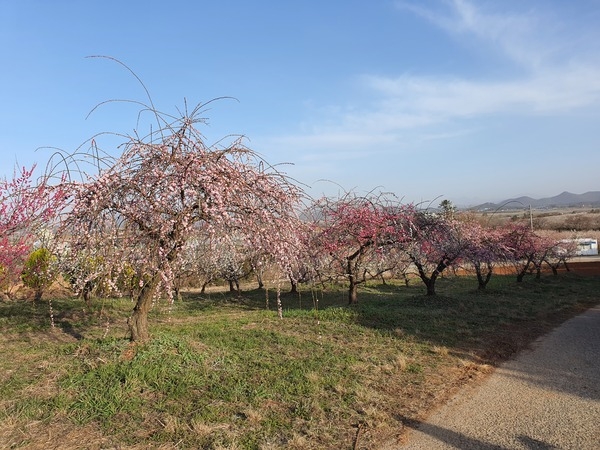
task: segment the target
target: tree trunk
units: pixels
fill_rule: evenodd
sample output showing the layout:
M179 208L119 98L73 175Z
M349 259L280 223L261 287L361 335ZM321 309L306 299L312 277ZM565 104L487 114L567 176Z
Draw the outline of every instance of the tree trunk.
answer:
M350 305L357 304L357 288L358 286L354 281L353 277L351 277L348 294L349 304Z
M349 305L357 304L357 287L356 278L352 270L352 259L348 258L347 263L346 271L348 276L349 282L349 288L348 295ZM355 255L359 255L358 251Z
M293 294L298 294L298 282L291 276L289 277L291 285L290 293Z
M239 296L240 292L240 288L238 279L232 279L230 280L229 281L229 291L232 292L236 292Z
M423 279L424 282L426 286L426 295L429 296L434 296L436 295L435 286L435 282L437 278L437 274L433 273L431 277L427 278L427 280Z
M43 290L41 289L37 289L35 290L34 299L34 303L40 303L43 295Z
M137 300L131 316L127 320L131 341L136 342L145 342L149 340L148 323L148 313L152 304L158 286L160 282L160 277L157 273L150 281L143 286L137 297Z
M258 289L263 289L264 287L264 283L262 275L262 273L258 272L256 272L257 279L258 285Z
M91 308L91 303L92 285L90 282L86 282L82 290L82 296L84 301L88 308Z
M426 286L426 296L436 296L435 287L435 282L438 276L444 268L443 263L439 263L437 268L432 272L431 276L427 276L427 275L423 266L421 263L417 262L416 258L411 258L417 268L419 276L423 282ZM442 266L441 270L438 269Z
M349 289L348 293L349 305L356 304L357 302L357 289L358 285L365 280L364 275L362 281L357 281L356 275L360 266L360 262L365 251L372 243L368 243L363 245L351 255L346 258L346 274L349 280Z
M492 265L488 263L486 265L487 270L485 276L484 276L481 268L481 264L478 263L474 264L478 282L478 290L485 290L488 283L491 278L493 270Z
M182 295L180 289L178 285L176 285L173 287L174 293L174 297L177 301L181 301L183 300Z
M532 261L532 258L528 258L527 262L523 267L521 271L517 274L517 282L522 282L529 268Z

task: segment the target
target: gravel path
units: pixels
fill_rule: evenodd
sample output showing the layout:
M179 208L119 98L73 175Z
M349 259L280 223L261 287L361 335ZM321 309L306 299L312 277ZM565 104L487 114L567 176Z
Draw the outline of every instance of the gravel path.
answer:
M520 449L543 449L600 450L600 305L570 320L534 343L531 348L500 367L480 385L466 388L414 430L409 431L407 442L403 445L387 448L432 450L439 449L466 449L489 450Z

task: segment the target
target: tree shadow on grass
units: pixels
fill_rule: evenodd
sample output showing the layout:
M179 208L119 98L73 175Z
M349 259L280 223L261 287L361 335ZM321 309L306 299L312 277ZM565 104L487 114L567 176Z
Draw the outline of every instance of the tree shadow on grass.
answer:
M48 303L42 303L36 304L30 301L15 300L13 301L0 302L0 323L3 327L7 326L18 331L34 331L46 328L50 323L50 317Z
M181 311L194 312L203 312L222 307L229 307L244 310L251 310L266 309L265 304L265 295L264 290L257 289L250 291L231 292L229 291L205 293L186 292L182 293L182 299L175 302Z
M106 322L113 323L125 319L126 315L111 303L119 300L110 299L98 300L91 308L83 303L82 299L74 298L59 298L52 299L51 306L46 300L36 303L20 300L5 302L0 302L0 330L5 330L17 333L45 332L51 330L60 331L69 336L79 340L83 339L96 330L106 327Z
M65 320L61 320L56 322L56 323L64 333L69 335L73 337L78 340L80 340L84 339L84 335L77 331L69 321Z
M453 344L456 339L457 320L462 318L462 314L457 308L459 301L453 297L441 295L430 297L423 295L423 286L412 286L387 284L371 285L360 291L358 304L348 306L347 293L343 286L324 290L318 289L312 291L303 289L298 294L287 291L279 292L284 316L291 313L296 318L303 312L310 313L317 310L323 312L323 320L335 320L340 317L347 323L349 315L345 314L334 314L339 310L348 310L355 324L393 336L402 335L414 335L423 340L428 340L439 345ZM254 289L240 292L220 292L207 294L185 293L182 300L178 305L179 311L192 313L209 311L214 308L229 308L244 311L253 311L264 310L277 311L277 294L275 290ZM330 315L326 311L335 309Z

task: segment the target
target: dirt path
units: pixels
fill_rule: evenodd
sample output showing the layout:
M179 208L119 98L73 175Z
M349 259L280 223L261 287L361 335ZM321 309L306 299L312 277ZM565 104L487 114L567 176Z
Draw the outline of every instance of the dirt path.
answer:
M534 343L531 349L522 353L515 359L506 363L480 385L467 387L423 423L410 425L414 430L409 431L405 445L391 444L384 449L467 449L490 450L519 449L571 449L575 450L600 448L600 305L570 320Z

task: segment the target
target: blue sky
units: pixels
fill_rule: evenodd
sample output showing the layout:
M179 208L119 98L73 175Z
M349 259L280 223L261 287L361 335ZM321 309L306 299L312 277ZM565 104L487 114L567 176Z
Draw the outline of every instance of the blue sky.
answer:
M209 122L202 129L209 144L229 134L247 135L249 146L271 163L293 163L281 169L304 184L311 195L336 195L341 188L362 194L375 189L394 192L406 202L448 199L463 205L527 195L537 198L556 195L565 190L576 193L600 189L600 0L555 1L551 0L360 0L246 1L0 0L0 50L3 69L0 73L0 175L10 175L15 164L44 166L52 151L39 147L57 147L69 152L99 132L132 133L137 127L137 107L124 103L107 104L85 117L101 101L116 99L146 101L145 92L129 72L110 60L85 57L105 54L126 63L144 82L158 110L173 114L186 103L191 107L225 95L236 99L212 102L204 113ZM117 155L116 140L98 140L103 149Z

